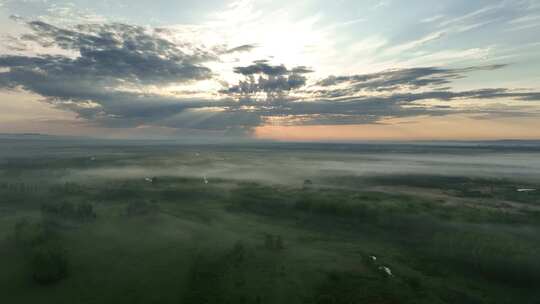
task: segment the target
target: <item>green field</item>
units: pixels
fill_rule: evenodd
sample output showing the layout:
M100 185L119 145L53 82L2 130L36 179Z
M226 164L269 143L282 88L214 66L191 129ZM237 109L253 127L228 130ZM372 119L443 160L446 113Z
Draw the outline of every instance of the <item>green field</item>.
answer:
M114 153L107 149L96 157L72 152L53 157L4 157L0 173L0 296L4 303L540 303L540 192L516 192L517 188L540 188L539 182L517 178L427 173L362 175L336 171L313 174L297 179L293 172L273 181L254 167L240 167L241 174L228 176L215 168L230 168L230 162L240 163L262 158L259 150L217 151L193 150L150 152L120 149ZM301 152L279 150L264 158L271 166L284 167L280 160L293 159ZM315 162L335 161L336 155L302 152ZM184 172L206 164L206 170ZM184 170L182 174L172 174L171 167ZM250 179L250 172L261 178ZM350 153L341 158L353 158Z

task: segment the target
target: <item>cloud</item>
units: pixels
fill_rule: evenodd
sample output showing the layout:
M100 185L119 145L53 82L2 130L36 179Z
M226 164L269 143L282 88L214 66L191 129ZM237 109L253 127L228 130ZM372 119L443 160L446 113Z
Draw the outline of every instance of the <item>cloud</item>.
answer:
M437 21L438 21L444 18L445 16L441 14L439 14L421 20L420 22L423 23L431 23Z
M474 104L476 99L494 100L501 99L515 99L525 101L540 101L540 92L514 92L507 89L498 88L494 89L484 89L454 92L449 90L412 93L395 93L383 96L342 96L338 99L321 96L312 100L293 100L286 103L268 103L251 113L257 113L263 117L276 119L281 117L281 124L302 125L309 125L328 124L332 125L347 124L371 124L378 123L385 118L396 118L411 117L423 115L438 116L461 113L472 114L487 114L494 115L499 112L503 115L508 115L507 111L501 111L490 108L479 108L471 109L438 104L428 104L424 101L467 101Z
M276 76L285 75L289 73L288 69L283 65L276 65L274 66L269 64L264 61L259 61L251 65L242 67L235 67L233 72L246 76L258 74L263 74L269 76Z
M424 45L432 41L434 41L440 39L445 35L445 31L440 31L432 33L428 35L419 39L395 46L385 50L385 55L394 55L407 51L415 49Z
M247 96L253 95L259 93L265 93L267 98L283 97L283 95L295 89L305 86L307 78L304 74L308 74L314 71L306 66L299 66L289 69L283 65L271 65L264 60L254 62L252 65L233 68L235 73L245 76L245 79L240 81L237 85L232 86L221 92L228 94ZM257 80L254 76L258 76Z
M375 73L331 76L320 80L308 81L314 69L304 66L288 66L261 60L231 69L241 80L237 83L208 93L211 97L181 97L159 90L169 85L190 84L198 81L219 78L205 64L221 60L220 55L251 51L256 45L244 44L231 48L224 46L215 48L167 39L175 33L124 24L91 24L60 27L40 21L28 22L31 32L17 38L32 44L36 44L45 49L62 49L63 54L21 55L0 55L0 89L22 89L42 96L44 101L58 108L77 113L81 119L101 126L131 128L144 126L179 129L220 130L248 134L252 128L274 120L286 124L372 124L391 117L408 117L422 115L447 115L461 112L472 113L494 113L499 110L479 106L472 109L452 105L454 101L474 103L478 101L505 100L509 101L532 102L540 100L540 92L518 91L505 88L485 88L461 91L452 90L452 83L475 71L494 72L504 68L504 64L458 68L438 67L421 67L389 70ZM158 88L150 93L146 89L150 87Z
M379 0L373 5L372 9L375 10L379 9L386 8L391 5L391 1L389 0Z
M502 1L495 4L487 5L469 13L452 18L447 19L439 23L439 27L457 26L461 26L470 22L475 22L476 19L481 18L485 18L486 16L490 16L499 10L505 8L505 1Z
M431 67L426 67L403 69L385 71L377 73L366 74L346 76L331 76L321 80L318 84L324 87L348 83L347 89L351 92L364 90L371 91L390 91L400 89L416 89L429 86L438 86L450 84L454 80L464 78L466 73L476 71L488 71L500 69L506 66L500 65L477 66L458 69L454 69Z
M56 48L72 52L72 55L38 55L34 56L8 55L0 56L0 88L9 89L21 88L44 97L45 101L57 107L75 112L81 117L103 125L127 127L156 122L187 109L208 107L216 105L211 101L182 99L164 95L144 93L141 87L188 83L209 79L213 77L212 71L202 63L217 59L210 51L205 51L186 43L182 45L174 44L153 31L142 27L123 24L95 24L77 25L70 28L62 28L40 21L34 21L27 24L33 31L19 38L25 41L37 44L47 49Z
M258 46L251 44L245 44L229 49L228 49L223 52L224 54L228 54L244 52L249 52L256 48Z
M490 101L501 100L508 102L513 100L527 102L540 101L540 92L520 90L513 90L506 88L489 88L461 91L453 91L450 86L453 80L465 78L467 73L482 71L495 71L503 68L507 65L488 65L452 69L448 68L427 67L393 70L376 73L345 76L332 76L319 81L312 90L306 89L305 93L310 97L303 100L292 101L283 106L276 106L264 116L281 115L288 117L298 117L302 119L291 120L296 124L351 124L376 123L384 118L407 117L421 115L429 115L433 116L460 113L494 113L498 111L487 106L468 107L452 106L451 102L456 101L478 104L477 100L486 100Z
M71 29L60 28L40 21L35 21L27 23L34 32L22 36L22 40L30 41L45 47L58 47L65 50L73 51L80 56L73 59L69 58L53 58L47 57L41 58L40 65L33 67L48 72L54 71L56 75L75 71L80 78L106 78L113 81L127 81L131 83L157 83L180 82L207 79L211 77L211 71L200 63L215 59L208 53L196 50L190 53L183 50L177 45L141 27L123 24L79 25ZM5 57L4 62L11 58Z
M511 27L506 30L513 31L527 29L533 28L536 27L540 27L540 15L529 14L529 15L522 16L509 21L508 23Z
M505 17L498 14L502 9L511 10L520 7L509 1L500 1L500 2L482 7L469 13L450 18L439 18L440 22L438 24L439 27L450 33L460 33L469 31L504 19Z

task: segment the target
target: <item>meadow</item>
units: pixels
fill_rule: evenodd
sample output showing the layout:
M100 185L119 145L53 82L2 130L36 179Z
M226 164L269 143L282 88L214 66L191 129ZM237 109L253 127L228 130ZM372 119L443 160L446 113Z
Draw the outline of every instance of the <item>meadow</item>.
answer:
M492 146L356 145L260 145L214 146L130 144L126 145L28 142L15 143L11 140L2 144L11 148L0 157L0 294L3 303L404 303L540 303L540 191L516 191L520 189L540 189L540 153L536 147Z

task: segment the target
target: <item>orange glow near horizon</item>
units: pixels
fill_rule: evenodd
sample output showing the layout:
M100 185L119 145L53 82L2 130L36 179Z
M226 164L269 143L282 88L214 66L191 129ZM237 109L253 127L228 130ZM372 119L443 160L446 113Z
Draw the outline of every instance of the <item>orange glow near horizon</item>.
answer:
M267 125L256 128L254 133L256 138L283 141L343 141L366 140L486 140L509 139L540 139L540 121L536 118L485 118L481 119L469 116L457 115L451 115L444 117L416 117L405 119L389 119L379 124L353 125L330 125L290 126Z

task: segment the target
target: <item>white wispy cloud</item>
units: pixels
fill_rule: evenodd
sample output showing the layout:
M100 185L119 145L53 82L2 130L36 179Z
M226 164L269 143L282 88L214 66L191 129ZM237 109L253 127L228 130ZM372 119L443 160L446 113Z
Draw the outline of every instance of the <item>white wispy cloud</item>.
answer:
M356 19L355 19L343 22L336 25L336 27L341 27L348 26L359 23L365 22L368 20L365 18L358 18Z
M445 16L441 14L437 15L423 19L419 22L424 23L429 23L437 21L443 19Z
M439 23L439 27L446 27L466 24L472 22L476 23L478 18L489 14L500 9L504 8L505 4L504 1L493 5L486 6L474 11L464 15L457 17L447 19Z
M376 36L371 36L354 43L350 44L349 50L356 54L360 54L371 53L388 44L388 40L380 36L374 35Z
M509 25L512 25L508 29L509 31L513 31L529 29L533 28L538 27L540 26L540 14L530 14L528 15L520 16L520 17L513 19L508 22Z
M419 39L415 40L409 42L394 46L385 50L384 55L390 56L395 55L418 48L432 41L437 40L441 38L445 35L445 31L438 31L429 34Z
M494 45L482 48L454 49L433 52L431 53L420 53L414 58L403 62L405 66L447 66L461 62L483 60L487 60L495 48Z
M385 8L391 5L391 0L378 0L374 5L372 8L373 10L382 9L380 8Z

